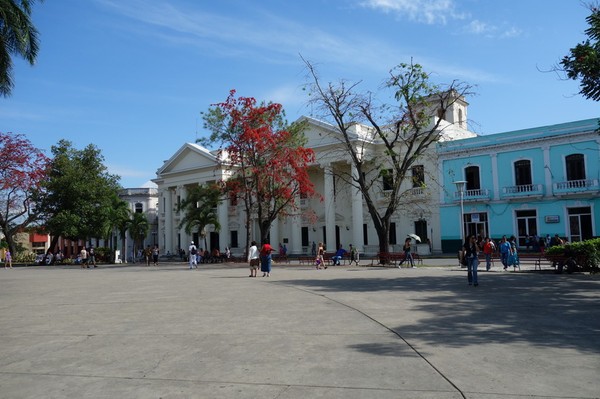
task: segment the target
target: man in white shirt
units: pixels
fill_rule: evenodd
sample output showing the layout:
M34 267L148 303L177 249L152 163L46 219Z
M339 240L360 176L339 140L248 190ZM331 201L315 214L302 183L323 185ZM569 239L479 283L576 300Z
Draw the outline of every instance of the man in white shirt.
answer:
M197 268L197 249L192 240L189 247L188 255L189 253L189 267L190 269Z

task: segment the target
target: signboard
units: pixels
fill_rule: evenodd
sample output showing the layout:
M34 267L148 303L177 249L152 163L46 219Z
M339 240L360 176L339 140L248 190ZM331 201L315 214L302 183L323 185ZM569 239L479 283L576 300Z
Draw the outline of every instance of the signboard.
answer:
M545 222L548 223L559 223L560 221L560 216L558 215L549 215L545 216Z

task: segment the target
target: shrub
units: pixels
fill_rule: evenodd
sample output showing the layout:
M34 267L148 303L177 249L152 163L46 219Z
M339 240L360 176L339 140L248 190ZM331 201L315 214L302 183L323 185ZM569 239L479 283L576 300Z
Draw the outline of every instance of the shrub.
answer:
M567 243L568 244L551 247L546 250L546 255L550 257L555 256L563 256L575 259L579 267L586 271L591 271L595 272L599 271L600 259L600 238L579 242Z
M111 249L107 247L97 247L96 249L95 247L96 260L102 262L110 262L111 258L110 256L111 254Z
M37 255L35 253L31 252L17 252L13 259L13 263L19 263L32 264L35 260Z

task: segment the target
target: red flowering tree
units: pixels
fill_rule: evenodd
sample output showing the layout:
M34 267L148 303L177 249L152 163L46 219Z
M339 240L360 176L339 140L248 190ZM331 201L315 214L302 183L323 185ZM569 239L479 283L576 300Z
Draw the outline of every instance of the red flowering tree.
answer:
M223 189L230 198L235 198L243 202L246 214L246 248L250 240L250 226L253 216L258 221L261 243L266 240L272 223L278 218L297 214L299 210L296 199L300 197L310 197L316 195L313 184L309 179L307 167L315 160L314 152L310 149L304 148L305 140L303 133L304 125L299 123L287 124L281 104L274 103L257 103L256 99L249 97L235 97L235 90L231 90L226 102L214 104L203 116L205 125L211 132L210 138L198 140L206 146L216 142L220 146L219 157L222 166L228 170L230 176L223 181Z
M17 134L0 132L0 229L6 238L11 254L15 251L14 235L34 222L38 219L39 214L32 200L33 193L40 187L40 183L45 176L49 159L38 149L33 146L23 135Z

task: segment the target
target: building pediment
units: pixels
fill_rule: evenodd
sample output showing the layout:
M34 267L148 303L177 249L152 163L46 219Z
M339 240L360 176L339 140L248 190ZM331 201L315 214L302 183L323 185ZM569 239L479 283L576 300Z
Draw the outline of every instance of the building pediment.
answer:
M169 159L164 163L162 167L158 169L157 174L159 176L178 173L205 168L213 168L218 164L216 156L207 149L206 148L194 143L186 143Z

